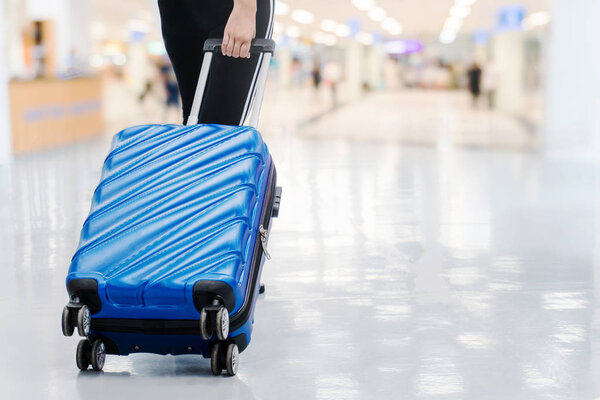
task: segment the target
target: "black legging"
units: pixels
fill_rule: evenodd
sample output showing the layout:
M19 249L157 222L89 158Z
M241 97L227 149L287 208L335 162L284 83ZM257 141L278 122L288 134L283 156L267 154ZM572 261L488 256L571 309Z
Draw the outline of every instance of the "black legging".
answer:
M190 112L203 59L203 42L209 38L222 38L226 24L233 7L233 0L158 0L161 17L163 38L176 75L183 103L184 123ZM214 123L230 125L241 125L246 118L252 104L258 72L263 55L252 54L250 59L226 57L217 53L213 58L212 67L199 117L199 123ZM257 0L256 31L256 38L268 38L272 36L274 8L274 0Z

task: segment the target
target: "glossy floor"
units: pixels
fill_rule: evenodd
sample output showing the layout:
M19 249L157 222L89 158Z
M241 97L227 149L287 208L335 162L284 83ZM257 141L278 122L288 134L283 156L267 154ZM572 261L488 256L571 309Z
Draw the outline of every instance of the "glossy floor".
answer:
M0 309L3 321L0 330L0 399L220 398L225 399L517 399L549 398L590 399L600 396L600 332L598 238L600 227L600 181L595 166L543 158L533 152L466 148L452 142L440 143L448 131L432 131L427 146L414 146L397 139L407 127L384 121L367 132L358 130L345 116L344 108L314 123L339 127L336 134L316 133L314 124L296 132L265 122L264 130L277 163L284 192L280 217L275 223L269 247L274 259L267 263L263 277L268 291L259 301L252 344L241 356L240 372L236 378L211 377L208 361L195 356L167 357L140 354L128 357L109 356L103 373L77 372L74 356L77 339L61 337L60 312L67 299L63 281L109 143L106 138L18 159L10 169L0 168L0 267ZM418 98L434 114L456 117L456 104ZM378 97L354 106L366 115L378 116ZM414 132L446 127L413 117ZM462 109L460 118L479 118ZM515 134L498 130L487 135Z

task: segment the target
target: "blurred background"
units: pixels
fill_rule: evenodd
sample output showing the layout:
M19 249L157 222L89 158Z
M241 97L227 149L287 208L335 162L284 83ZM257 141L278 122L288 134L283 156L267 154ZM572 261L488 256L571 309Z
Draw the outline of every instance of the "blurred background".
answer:
M565 146L592 150L590 132L597 131L598 56L592 38L596 36L597 2L585 1L571 7L558 0L526 0L519 2L499 0L427 0L423 1L355 0L326 2L289 0L277 2L274 36L280 46L272 65L264 121L267 134L284 129L297 135L361 136L373 121L349 111L359 125L349 130L326 117L333 110L362 102L362 109L388 125L380 132L372 132L368 137L438 146L442 144L481 146L495 148L565 151ZM1 93L2 103L2 159L99 135L133 123L179 122L178 100L172 91L174 80L161 38L159 16L156 1L77 0L3 0ZM443 124L444 138L440 137L439 118L450 118Z
M243 354L239 377L226 383L196 379L210 368L202 360L139 355L109 358L103 376L76 374L73 343L60 336L58 317L67 297L63 281L114 133L134 124L182 122L176 85L162 41L156 0L0 0L0 268L0 310L6 323L0 331L8 362L0 363L0 390L8 390L8 398L87 398L91 394L118 397L132 380L147 397L163 398L176 392L234 398L398 399L400 392L408 398L548 398L591 399L600 397L600 260L599 256L600 208L600 22L600 0L276 0L274 37L278 46L271 68L259 127L272 153L284 191L280 217L275 223L268 248L274 259L265 266L266 296L259 303L252 346Z

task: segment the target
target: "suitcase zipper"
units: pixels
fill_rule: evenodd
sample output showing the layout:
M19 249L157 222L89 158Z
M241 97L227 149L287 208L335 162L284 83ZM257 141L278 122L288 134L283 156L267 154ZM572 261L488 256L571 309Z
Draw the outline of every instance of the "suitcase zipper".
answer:
M267 260L271 260L271 257L266 247L266 243L268 232L263 226L262 223L259 227L259 231L262 248L264 253Z

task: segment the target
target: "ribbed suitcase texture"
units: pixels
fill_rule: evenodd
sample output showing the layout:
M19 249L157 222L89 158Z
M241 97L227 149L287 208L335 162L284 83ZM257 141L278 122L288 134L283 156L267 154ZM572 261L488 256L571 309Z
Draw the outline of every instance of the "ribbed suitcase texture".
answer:
M92 307L90 336L103 338L109 353L126 354L137 350L164 354L201 353L208 357L209 345L198 338L199 304L203 290L197 291L199 281L229 286L232 290L223 295L228 306L232 325L230 335L243 350L251 338L253 304L257 295L263 256L258 230L263 223L268 230L274 193L275 173L268 150L255 128L212 125L147 125L127 129L114 136L111 150L105 161L100 183L94 192L90 213L84 224L78 248L72 259L67 278L67 286L72 297L80 290L82 297L88 296ZM87 292L74 283L96 281L97 298Z

